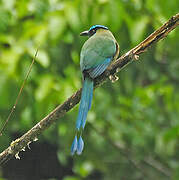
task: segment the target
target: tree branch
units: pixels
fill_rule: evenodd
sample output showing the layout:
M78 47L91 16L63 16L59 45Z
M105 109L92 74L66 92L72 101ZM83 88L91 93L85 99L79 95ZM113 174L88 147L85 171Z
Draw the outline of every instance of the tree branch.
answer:
M81 94L81 89L80 89L69 98L62 104L60 105L56 108L48 115L38 123L35 126L22 136L11 143L9 147L3 151L0 155L0 163L1 165L5 163L9 160L14 156L18 159L19 159L18 153L24 150L26 146L28 146L31 142L36 141L38 136L46 129L56 121L63 116L70 110L78 103L79 103ZM138 58L139 55L143 53L146 49L165 37L174 29L179 25L179 13L174 16L170 18L167 22L154 32L138 45L129 51L118 59L112 64L110 66L101 76L96 78L95 81L95 87L101 86L107 79L110 75L114 75L127 65L134 60Z

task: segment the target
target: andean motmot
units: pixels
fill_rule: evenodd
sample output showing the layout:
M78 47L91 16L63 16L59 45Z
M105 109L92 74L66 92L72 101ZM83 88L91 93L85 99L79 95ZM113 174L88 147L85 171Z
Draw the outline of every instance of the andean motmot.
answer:
M83 84L81 98L78 115L76 123L76 134L73 142L71 148L71 153L72 155L76 152L79 156L82 152L84 147L84 143L82 137L82 132L85 126L88 111L90 111L93 94L94 83L94 79L99 76L105 71L112 61L113 60L114 60L118 57L119 53L119 46L112 33L110 32L108 28L102 25L94 25L88 30L81 33L79 34L82 36L88 36L89 38L84 44L81 51L80 58L80 66L83 78Z

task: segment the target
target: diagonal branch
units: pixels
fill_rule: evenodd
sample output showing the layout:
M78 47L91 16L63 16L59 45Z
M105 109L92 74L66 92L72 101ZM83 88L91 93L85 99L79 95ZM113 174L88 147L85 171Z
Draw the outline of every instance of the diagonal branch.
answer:
M97 129L92 125L90 126L100 135L107 140L109 144L110 144L122 154L134 167L140 171L143 176L144 177L148 177L150 180L149 176L150 177L148 173L145 171L144 166L145 164L154 169L161 174L166 177L171 178L171 174L170 169L169 169L166 167L160 162L151 158L152 157L147 157L142 160L138 160L134 157L132 155L132 150L124 145L122 145L117 142L112 141L112 140L108 135L107 137L106 132L102 132Z
M23 150L33 141L36 141L38 136L46 129L56 121L63 116L76 105L80 101L81 89L80 89L69 98L62 104L57 107L48 115L33 127L29 131L19 138L12 142L8 148L3 151L0 155L0 164L4 164L14 156L19 159L18 153ZM179 13L174 16L170 18L167 22L154 32L138 45L129 51L114 62L100 77L96 78L95 83L95 87L101 86L107 79L110 75L113 75L118 72L127 65L134 60L138 58L138 56L147 50L147 48L152 46L152 45L166 37L169 33L179 25Z

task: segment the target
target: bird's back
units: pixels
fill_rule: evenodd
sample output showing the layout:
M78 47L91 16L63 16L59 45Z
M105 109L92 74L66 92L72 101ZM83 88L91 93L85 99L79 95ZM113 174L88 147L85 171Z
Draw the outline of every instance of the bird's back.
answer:
M103 62L106 58L113 58L116 53L116 43L117 43L114 37L110 31L108 30L101 29L97 31L96 34L89 38L85 43L82 48L80 58L80 63L81 69L82 71L88 69L92 68L98 65Z

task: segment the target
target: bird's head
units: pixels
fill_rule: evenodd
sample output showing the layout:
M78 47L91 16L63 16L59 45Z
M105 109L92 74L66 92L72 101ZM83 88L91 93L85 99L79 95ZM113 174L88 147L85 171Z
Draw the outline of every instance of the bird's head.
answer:
M107 30L109 29L105 26L101 25L94 25L88 30L84 31L80 33L80 36L89 36L90 37L94 35L99 29L103 29Z

